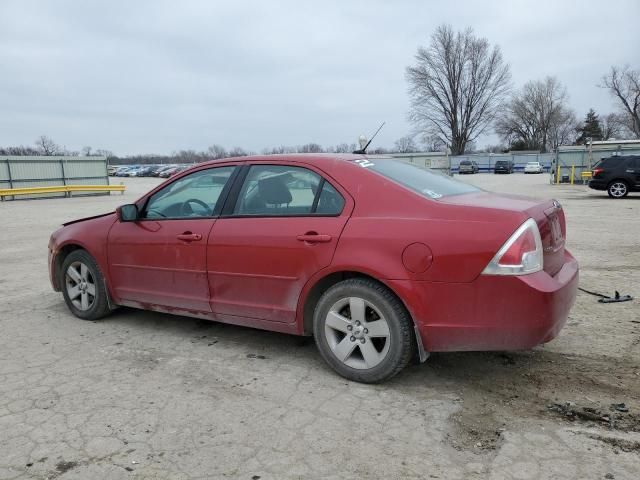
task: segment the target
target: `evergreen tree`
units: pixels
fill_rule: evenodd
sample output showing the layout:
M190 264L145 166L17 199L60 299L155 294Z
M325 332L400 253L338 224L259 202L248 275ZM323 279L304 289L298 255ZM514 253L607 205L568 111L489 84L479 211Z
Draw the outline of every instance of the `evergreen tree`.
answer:
M576 141L579 144L584 144L588 143L588 138L590 138L594 141L603 140L603 135L601 123L599 117L593 109L590 109L586 116L582 126L577 129L578 137Z

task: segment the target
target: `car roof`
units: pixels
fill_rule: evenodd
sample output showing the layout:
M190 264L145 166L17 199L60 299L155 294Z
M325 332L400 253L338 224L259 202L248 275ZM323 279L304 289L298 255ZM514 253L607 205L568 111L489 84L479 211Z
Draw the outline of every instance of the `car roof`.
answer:
M394 160L394 157L386 155L371 155L351 154L329 153L314 153L304 154L297 153L291 154L255 155L250 156L236 157L211 160L193 165L199 167L227 163L264 162L278 162L282 161L287 162L298 162L310 165L314 165L323 170L329 172L335 169L340 169L346 166L349 167L353 166L359 168L357 161L367 160L372 162L375 161L385 161Z

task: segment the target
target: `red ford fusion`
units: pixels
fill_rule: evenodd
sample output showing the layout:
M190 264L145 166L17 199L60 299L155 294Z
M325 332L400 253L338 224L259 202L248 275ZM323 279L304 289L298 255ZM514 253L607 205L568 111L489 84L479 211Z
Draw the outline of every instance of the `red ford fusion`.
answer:
M340 375L359 382L381 382L393 376L414 359L424 361L430 352L527 349L552 340L563 326L577 294L578 263L565 248L565 215L559 203L490 193L400 159L360 155L287 155L249 157L203 163L176 175L131 204L120 206L115 212L70 222L52 234L49 245L49 268L53 289L61 291L70 311L80 319L100 319L119 306L153 310L298 335L313 335L322 358Z

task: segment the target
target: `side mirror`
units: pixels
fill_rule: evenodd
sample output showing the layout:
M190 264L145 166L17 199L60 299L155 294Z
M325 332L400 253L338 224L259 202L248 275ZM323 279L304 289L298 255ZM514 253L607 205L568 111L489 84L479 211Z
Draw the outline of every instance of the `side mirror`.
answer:
M137 205L133 204L127 204L121 206L117 208L118 219L122 222L128 222L137 221L139 213L138 210Z

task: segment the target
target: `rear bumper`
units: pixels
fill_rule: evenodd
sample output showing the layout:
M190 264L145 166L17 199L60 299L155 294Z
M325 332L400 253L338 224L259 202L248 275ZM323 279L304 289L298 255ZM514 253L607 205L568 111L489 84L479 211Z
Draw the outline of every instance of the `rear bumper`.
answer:
M426 351L464 351L519 350L528 349L555 338L564 325L577 294L578 278L578 263L567 251L564 265L554 277L544 271L522 276L497 276L481 275L474 282L458 284L410 281L394 281L389 283L405 299L420 332Z
M605 180L597 179L590 179L588 183L589 188L596 190L606 190L607 188L607 183Z

